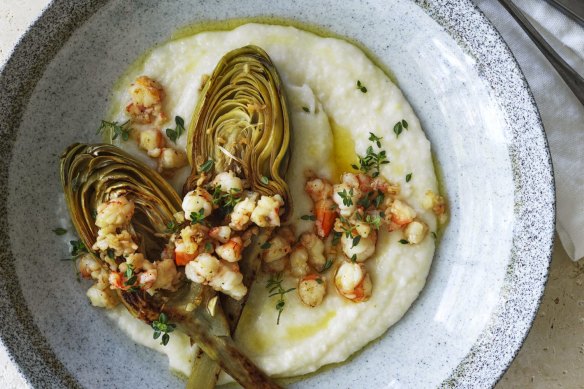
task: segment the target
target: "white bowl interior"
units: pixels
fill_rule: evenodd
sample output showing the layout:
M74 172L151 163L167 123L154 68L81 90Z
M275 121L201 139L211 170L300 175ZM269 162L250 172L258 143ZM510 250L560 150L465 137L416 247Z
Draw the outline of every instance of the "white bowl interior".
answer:
M99 309L91 308L85 296L86 284L76 282L72 263L59 260L68 256L68 240L74 236L56 237L51 230L69 224L58 175L58 157L69 143L99 141L95 129L108 108L108 94L117 78L144 50L169 38L175 28L198 21L271 15L316 25L360 42L386 67L390 68L420 119L432 144L451 209L451 220L440 243L426 287L405 318L349 362L296 383L292 387L334 386L353 387L435 387L449 377L485 328L502 292L502 285L511 256L514 216L514 187L505 116L486 82L480 77L474 60L418 6L406 0L364 3L360 1L324 2L315 7L311 1L271 2L233 0L218 2L109 2L76 31L52 61L34 90L19 129L10 168L8 212L9 230L19 282L35 323L66 368L85 387L147 386L160 388L180 386L180 380L167 371L165 357L130 342Z

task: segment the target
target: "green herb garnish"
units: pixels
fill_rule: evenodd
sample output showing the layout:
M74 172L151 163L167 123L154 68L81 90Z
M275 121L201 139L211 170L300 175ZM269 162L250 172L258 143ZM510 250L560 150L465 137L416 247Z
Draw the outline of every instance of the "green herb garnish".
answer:
M169 221L166 226L167 227L166 230L167 233L176 233L180 231L181 229L181 225L175 221Z
M173 332L176 327L175 324L168 323L168 319L165 313L161 312L159 316L158 320L153 321L151 325L154 331L153 336L154 339L158 339L162 334L161 344L165 346L167 345L170 339L170 333Z
M260 247L260 248L266 250L264 249L268 249L273 245L269 242L267 241L263 243Z
M317 220L315 219L317 218L313 215L302 215L300 218L300 219L308 221L308 220L313 221Z
M71 249L70 253L73 259L75 259L80 256L88 252L88 251L84 243L80 240L72 240L70 241Z
M304 112L309 113L310 111L308 107L304 106L302 108Z
M367 93L367 88L362 84L360 80L357 80L357 89L359 90L363 93Z
M211 159L208 160L199 166L199 170L203 172L209 172L213 166L214 165L214 161Z
M353 205L352 195L354 194L353 189L352 187L348 192L344 188L342 192L337 192L338 194L341 198L343 202L344 206L349 207Z
M266 289L268 289L269 295L268 297L279 296L278 300L275 307L278 312L277 325L279 325L280 317L284 309L285 305L284 295L296 289L297 288L292 288L285 290L282 286L283 276L281 272L273 276L267 281L266 285Z
M357 255L355 254L354 253L350 259L352 263L356 263L357 259Z
M176 116L175 119L175 125L176 123L175 129L167 128L166 130L166 134L169 139L175 143L176 143L177 139L180 138L183 133L185 133L184 120L180 116Z
M399 239L399 243L404 244L409 244L409 241L405 239L401 239L400 241Z
M340 232L334 231L333 234L332 245L335 246L339 243L341 236L342 238L342 233Z
M379 173L381 165L389 163L385 149L375 153L372 146L369 146L366 151L366 155L362 156L358 155L359 162L359 166L355 165L351 166L356 169L361 171L366 174L373 170L371 174L374 178L379 176Z
M406 120L401 120L395 124L393 130L396 135L396 139L402 133L403 129L408 129L408 124Z
M352 248L359 244L360 240L361 240L361 236L360 235L356 235L352 240L352 244L351 248Z
M119 125L117 121L113 122L102 120L101 125L97 131L97 134L103 134L108 130L112 140L115 140L119 135L123 141L128 141L131 130L130 126L130 119Z
M408 181L409 183L412 177L412 173L408 173L405 178L406 184Z
M52 230L56 235L61 236L67 233L67 230L63 228L56 228Z
M327 259L323 267L319 272L319 273L323 273L329 269L332 265L333 264L333 260L331 259Z
M381 148L381 144L380 142L383 137L379 137L374 134L371 131L368 140L372 142L375 142L378 148Z
M219 206L224 209L225 213L231 212L237 203L241 202L241 190L235 188L231 188L228 192L224 192L218 184L217 186L213 187L212 193L213 199L213 204Z
M262 176L260 180L263 184L267 185L269 184L269 180L268 177L264 176Z
M204 219L205 217L204 212L204 208L202 208L197 212L191 212L190 216L192 225L193 224L204 224Z
M380 215L370 215L368 214L365 219L365 223L366 222L372 227L377 230L379 230L380 226L381 226L382 218Z
M380 190L378 190L378 193L374 201L375 207L377 208L381 207L380 206L383 202L385 198L385 197L384 193Z

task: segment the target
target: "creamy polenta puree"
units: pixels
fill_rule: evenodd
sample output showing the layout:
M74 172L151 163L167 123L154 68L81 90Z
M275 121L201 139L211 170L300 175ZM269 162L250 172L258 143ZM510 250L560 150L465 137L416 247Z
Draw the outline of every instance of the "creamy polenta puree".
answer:
M289 220L295 227L297 236L313 228L314 222L300 218L311 213L313 205L305 190L307 170L336 184L343 172L356 172L352 167L371 145L370 132L380 137L381 149L386 150L390 163L381 166L381 176L399 187L399 197L409 204L429 229L423 240L416 244L404 244L404 231L380 229L375 255L364 263L374 285L369 300L357 303L340 296L334 285L334 268L323 274L328 294L320 306L312 308L302 303L295 291L285 295L286 304L277 325L278 312L275 308L278 297L268 297L266 286L268 275L260 275L251 289L249 300L234 337L244 352L268 374L276 376L295 376L312 372L324 365L342 361L381 335L404 315L424 286L434 252L437 217L427 205L427 192L439 193L428 142L412 109L397 86L358 48L343 40L323 37L291 27L259 24L246 24L231 31L202 33L168 42L156 47L130 68L117 84L110 121L127 121L126 105L130 98L128 87L142 74L157 81L165 91L164 109L169 119L161 128L174 127L173 117L184 117L187 126L198 98L202 81L211 74L218 61L229 51L250 44L263 48L273 60L284 83L292 122L292 153L287 179L295 208ZM172 370L188 375L195 351L187 336L175 332L165 348L152 338L152 328L132 317L120 307L108 313L135 341L168 354ZM125 142L118 138L116 142L154 167L157 163L130 141ZM177 173L170 179L179 190L189 169ZM286 275L282 284L285 289L298 286ZM176 148L184 150L187 138L184 134L176 142ZM394 126L404 120L408 127L394 132Z

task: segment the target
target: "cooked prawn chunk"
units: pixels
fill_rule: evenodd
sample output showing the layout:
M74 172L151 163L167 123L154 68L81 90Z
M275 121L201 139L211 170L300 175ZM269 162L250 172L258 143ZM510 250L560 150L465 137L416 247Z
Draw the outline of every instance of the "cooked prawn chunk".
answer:
M220 226L212 228L209 232L209 236L213 239L214 239L222 243L225 243L230 239L231 235L231 228L227 226Z
M161 149L165 144L164 138L161 132L157 129L149 129L140 132L139 137L139 147L144 150L149 152L156 149Z
M114 257L127 256L134 253L138 249L138 245L133 240L132 236L128 231L124 230L117 234L104 232L101 228L98 232L97 240L92 247L92 249L100 252L107 257L109 258L108 249L114 250Z
M290 266L292 275L296 277L302 277L310 272L310 268L308 264L308 250L302 245L300 244L295 246L292 250L290 254Z
M146 271L142 272L137 275L137 283L139 284L142 289L147 290L151 288L157 279L158 273L157 269L151 269Z
M151 285L152 290L160 289L171 290L175 290L177 283L180 278L180 274L177 270L174 261L171 259L163 259L163 260L155 262L156 269L157 273L155 280Z
M131 102L127 105L126 110L134 122L139 123L148 124L156 121L160 123L166 121L166 116L162 108L162 102L165 96L162 86L156 81L146 76L139 76L131 86L129 90L131 99Z
M268 242L267 246L262 252L262 257L265 262L269 263L280 259L288 255L291 251L291 246L288 240L281 236L277 235Z
M356 186L352 186L345 183L334 185L334 193L332 199L337 204L339 211L340 215L344 217L349 217L354 213L357 208L358 202L362 195L362 193L358 186L358 180Z
M280 207L284 205L284 201L280 195L278 194L272 196L261 196L257 204L250 217L251 221L260 227L275 227L280 226Z
M256 207L256 203L258 195L254 193L248 196L247 196L241 201L236 204L230 216L230 222L229 227L237 231L242 231L246 229L251 222L251 216Z
M127 225L130 221L134 213L135 206L133 201L129 200L124 196L121 196L110 200L98 205L95 225L100 228L110 228L115 229Z
M229 262L235 262L239 261L242 257L243 243L242 238L237 236L232 238L231 238L224 244L216 247L215 250L216 253L220 258Z
M359 302L366 301L371 296L372 290L372 283L369 275L366 270L364 265L359 263L344 262L337 270L334 280L336 288L340 295L354 302Z
M288 262L286 257L282 257L282 258L269 262L263 262L263 269L265 272L272 273L279 273L284 271Z
M166 169L168 170L181 168L187 164L187 158L184 152L177 150L173 148L163 148L159 156L159 167L162 169Z
M416 213L414 209L404 202L396 198L392 203L389 209L389 213L385 218L389 217L391 222L395 224L400 227L412 222L416 218Z
M326 294L326 286L324 278L323 278L316 274L311 274L300 279L298 285L298 293L301 300L304 304L311 307L315 307L321 304Z
M423 222L415 220L408 224L404 230L404 234L407 241L411 244L417 244L421 242L425 237L428 231L428 226Z
M97 273L98 275L102 268L97 260L89 254L87 254L80 257L77 263L77 267L80 275L84 278L97 278Z
M193 213L198 214L202 213L203 217L208 217L211 213L213 209L212 202L212 197L206 190L201 188L198 188L194 190L187 193L183 200L182 204L182 208L185 214L185 218L188 220L192 220L191 216Z
M232 297L237 300L241 299L247 292L247 288L243 284L243 275L228 264L224 264L211 254L204 253L199 255L196 259L188 263L185 268L185 274L188 279L195 282L211 286L214 290L219 291Z
M431 209L438 216L438 220L441 224L445 223L447 219L446 210L446 203L443 197L438 194L434 193L432 190L428 190L425 194L422 205L426 209Z
M319 201L331 198L333 194L333 186L327 181L323 179L319 178L314 179L310 180L305 184L305 190L309 195L313 201L315 203Z
M89 299L91 304L96 307L107 308L113 308L119 304L119 300L118 300L117 295L113 290L109 289L100 289L97 285L93 285L87 290L86 294Z
M326 263L326 259L324 255L324 243L316 234L312 233L303 233L300 239L300 243L306 248L308 255L308 262L315 270L319 272L323 270Z
M212 186L219 187L222 192L228 193L233 191L237 192L241 192L243 189L243 183L241 179L235 175L232 170L226 172L222 172L216 175L212 182Z
M355 237L348 237L344 233L341 238L341 243L343 251L347 257L353 259L358 262L362 262L366 260L374 254L377 239L377 235L376 231L372 231L367 237L362 237L358 238L358 242L356 242Z
M359 235L363 238L367 238L371 232L372 230L370 224L367 223L362 221L357 221L354 226L357 233Z

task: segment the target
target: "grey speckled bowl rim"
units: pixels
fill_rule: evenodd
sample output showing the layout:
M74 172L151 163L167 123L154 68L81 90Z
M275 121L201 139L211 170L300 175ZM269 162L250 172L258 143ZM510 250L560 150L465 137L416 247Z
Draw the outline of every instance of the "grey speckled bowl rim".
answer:
M495 312L469 353L441 386L448 387L492 387L500 378L516 355L529 331L541 300L548 275L553 243L555 219L555 195L551 159L541 120L532 95L515 59L499 34L477 7L468 0L414 0L455 39L464 50L476 59L479 74L490 85L497 100L506 113L512 140L510 154L514 169L516 224L514 228L512 260L508 267L501 296ZM0 187L6 188L13 146L21 119L33 90L48 64L76 29L108 1L101 0L86 0L80 1L54 0L21 39L0 75L0 154L4 157L0 162ZM57 359L33 321L24 300L15 271L8 234L7 205L7 189L0 192L0 319L0 336L10 355L29 384L35 387L68 388L81 386Z

